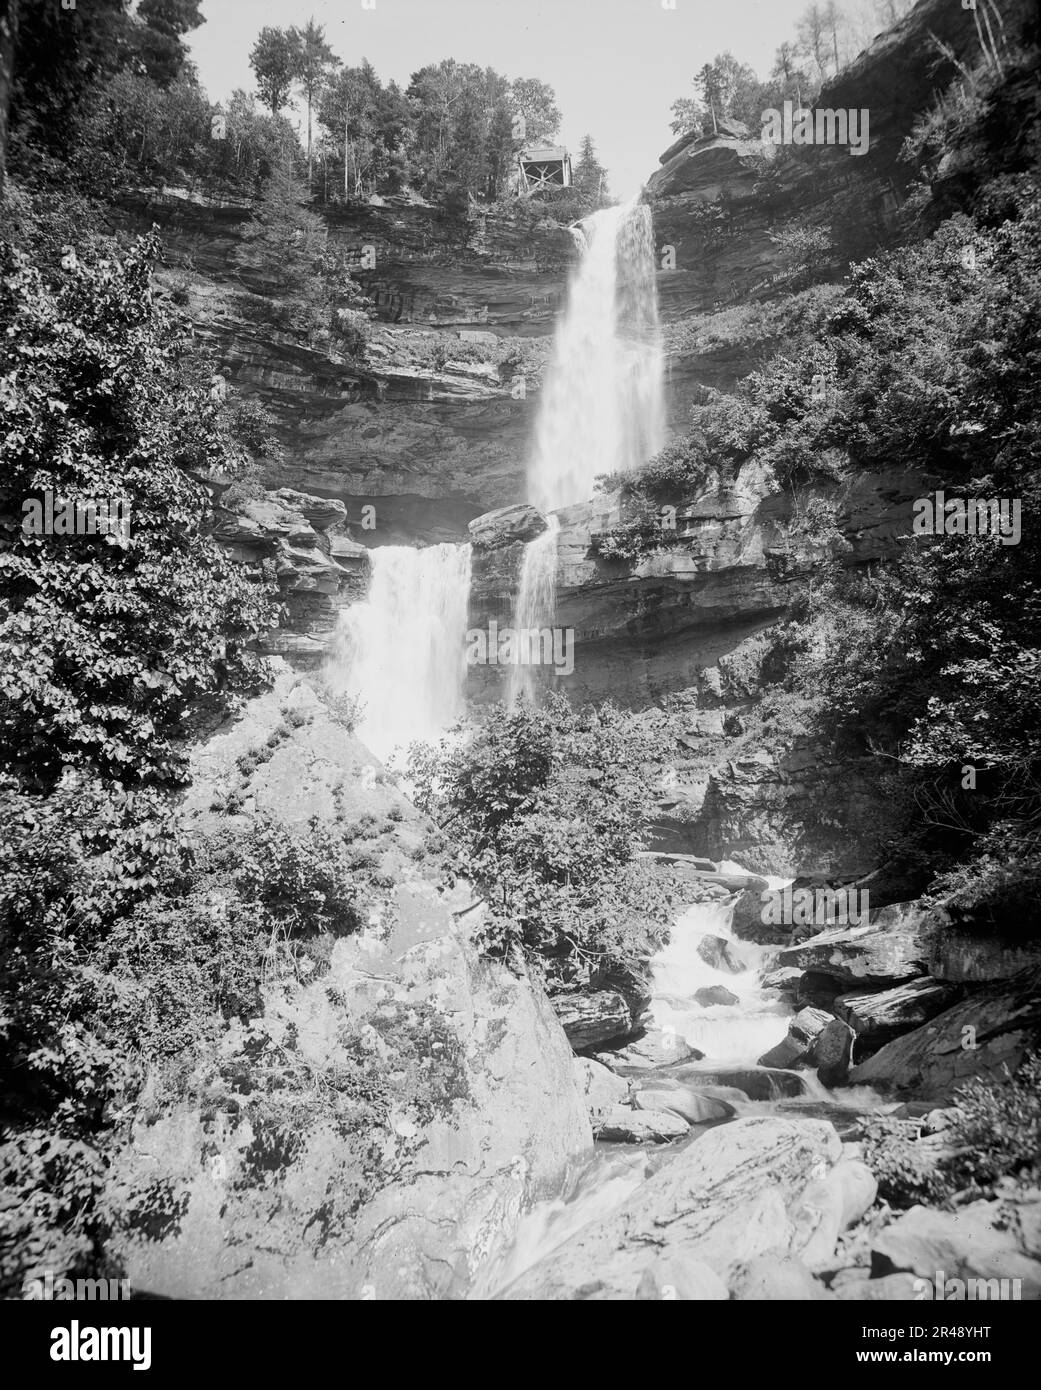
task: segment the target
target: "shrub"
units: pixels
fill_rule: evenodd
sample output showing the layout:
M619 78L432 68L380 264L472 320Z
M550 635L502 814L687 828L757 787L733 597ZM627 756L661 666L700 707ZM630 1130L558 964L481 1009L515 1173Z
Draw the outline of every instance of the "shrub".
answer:
M555 986L586 981L614 967L625 968L646 962L648 923L663 928L670 918L670 897L634 858L650 804L645 764L657 761L656 748L634 719L609 704L574 711L564 696L552 695L542 709L495 707L468 738L411 750L409 768L419 806L433 814L456 849L459 869L480 884L492 909L483 944L491 953L504 953L516 941Z
M921 1122L878 1115L863 1122L863 1158L878 1180L880 1196L894 1207L904 1208L920 1203L943 1204L959 1192L984 1193L1000 1178L1011 1177L1035 1186L1041 1176L1041 1053L1026 1057L1016 1073L1000 1083L975 1078L957 1089L949 1124L942 1132L938 1147L919 1138Z
M261 910L261 920L267 930L279 931L287 937L312 935L327 932L340 936L358 930L364 920L358 882L352 872L350 854L342 838L315 819L303 830L296 830L280 822L261 817L253 821L245 835L227 834L216 841L211 851L213 866L231 872L231 880L244 902Z
M974 1079L957 1090L956 1109L951 1128L952 1137L962 1151L951 1165L952 1177L960 1186L985 1187L1002 1177L1011 1175L1034 1184L1041 1178L1041 1054L1035 1053L1024 1060L1016 1073L1003 1084L996 1085Z
M863 1159L877 1180L879 1196L895 1208L902 1209L918 1204L942 1204L952 1192L951 1183L937 1165L935 1152L917 1142L920 1131L918 1122L877 1115L866 1120L862 1126Z
M197 710L207 703L226 710L235 692L256 689L264 669L246 645L270 621L271 597L247 578L205 532L210 509L205 491L177 466L181 421L207 406L192 393L178 395L171 385L171 361L177 353L177 326L153 302L148 276L159 245L153 236L138 242L121 263L103 260L88 268L70 256L53 291L21 252L0 246L0 314L9 326L0 346L0 430L5 456L0 511L7 532L0 553L4 590L0 603L0 736L3 764L41 787L54 786L64 767L89 769L123 784L182 781L185 761L178 745ZM49 493L59 511L64 504L117 498L130 507L128 534L49 535L25 531L26 505L42 508Z

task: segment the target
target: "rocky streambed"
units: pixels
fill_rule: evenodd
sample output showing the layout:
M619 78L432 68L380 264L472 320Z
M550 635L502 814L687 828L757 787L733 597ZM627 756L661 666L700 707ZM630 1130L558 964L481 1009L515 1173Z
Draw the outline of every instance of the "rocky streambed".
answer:
M922 1206L894 1212L880 1195L860 1137L872 1116L902 1119L922 1164L941 1158L958 1080L1015 1062L1031 1036L1031 1019L1012 1005L1026 962L991 943L971 953L964 939L936 935L936 923L908 905L884 910L873 924L820 932L795 946L763 945L734 933L735 888L749 890L734 864L703 876L704 899L679 916L668 944L652 961L650 1004L640 1036L586 1046L574 1061L596 1138L593 1149L571 1159L564 1175L529 1202L512 1234L498 1242L479 1269L469 1297L511 1299L672 1299L921 1300L985 1280L977 1297L1041 1297L1041 1195L1010 1184L946 1210ZM987 1017L990 1029L975 1050L960 1046L967 1006ZM587 1042L596 1020L588 1009L577 1034L573 1004L558 1008L572 1036Z

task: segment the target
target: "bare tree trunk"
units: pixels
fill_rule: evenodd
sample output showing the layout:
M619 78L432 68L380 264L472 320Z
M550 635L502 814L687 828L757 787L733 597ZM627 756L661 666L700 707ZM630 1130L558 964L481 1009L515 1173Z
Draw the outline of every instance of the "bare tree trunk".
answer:
M312 137L312 95L309 88L307 95L307 143L308 173L309 193L313 172Z
M0 193L2 193L5 179L8 141L8 123L11 94L13 83L20 0L0 0Z

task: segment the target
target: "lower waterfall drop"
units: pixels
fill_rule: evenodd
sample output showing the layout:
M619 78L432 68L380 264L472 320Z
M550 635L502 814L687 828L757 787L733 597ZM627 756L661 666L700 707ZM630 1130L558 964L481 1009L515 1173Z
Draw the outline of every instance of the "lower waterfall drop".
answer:
M396 546L375 547L371 553L371 583L366 599L350 606L341 614L335 654L325 672L334 690L358 697L363 705L356 734L382 760L416 740L434 740L465 713L466 645L472 552L469 545L440 544L422 549Z
M547 529L526 546L523 555L517 595L514 606L513 627L520 631L537 630L551 623L554 613L557 554L558 519L550 514ZM534 703L539 687L540 667L516 663L510 671L507 700L509 708L515 708L521 698Z

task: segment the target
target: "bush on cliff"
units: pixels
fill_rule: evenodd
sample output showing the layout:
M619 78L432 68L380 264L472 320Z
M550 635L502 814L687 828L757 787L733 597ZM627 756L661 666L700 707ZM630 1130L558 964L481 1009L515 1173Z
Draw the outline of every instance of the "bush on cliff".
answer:
M1041 1174L1041 1056L1035 1053L1025 1058L1016 1071L996 1081L975 1079L958 1088L947 1116L949 1122L938 1134L922 1140L920 1121L882 1116L871 1117L863 1126L864 1159L878 1180L880 1196L896 1208L906 1208L920 1203L943 1204L962 1191L979 1196L1005 1177L1035 1187Z
M448 838L459 846L458 865L487 895L492 918L485 942L488 949L502 954L516 941L544 972L551 987L586 982L612 970L645 963L649 936L663 931L669 919L669 897L635 858L650 805L647 765L658 761L658 749L633 718L610 704L574 710L563 695L552 695L541 709L496 707L469 737L411 750L409 769L419 805L436 817Z
M197 390L176 389L179 324L154 301L149 279L158 244L151 238L139 242L122 260L83 265L70 250L56 284L48 284L23 253L6 243L0 250L0 314L9 325L0 347L0 432L6 467L1 484L0 599L0 739L2 764L41 789L55 785L65 767L81 768L121 784L176 782L183 778L184 756L177 748L201 704L225 710L237 693L257 689L263 670L247 643L271 621L272 599L245 576L208 535L208 494L178 463L186 428L196 433L210 402Z
M0 1290L9 1297L30 1268L93 1275L102 1263L109 1218L99 1206L111 1146L117 1145L146 1079L157 1102L198 1101L218 1041L232 1019L244 1025L262 1014L261 985L316 977L336 935L356 931L366 915L368 884L354 871L349 842L318 824L296 831L266 820L203 841L179 824L163 795L144 793L119 801L101 784L70 775L49 797L29 796L7 780L0 786L0 813L7 832L0 842L0 988L6 1003L1 1025L0 1107L7 1130L0 1157L6 1181L0 1193ZM375 1059L359 1054L356 1074L338 1079L338 1090L366 1102L384 1088L388 1107L396 1089ZM223 1052L231 1076L222 1082L244 1106L264 1066L254 1057ZM266 1100L257 1115L270 1121L313 1089L286 1061L280 1085L291 1094ZM434 1096L444 1077L416 1090L415 1104ZM394 1041L401 1055L417 1051L410 1037Z
M253 216L243 230L242 266L263 279L265 291L273 289L276 297L264 300L264 312L271 322L309 338L322 334L332 337L353 358L363 357L369 322L365 310L369 302L350 274L345 256L331 249L325 222L307 207L306 187L295 175L288 154L266 180Z

